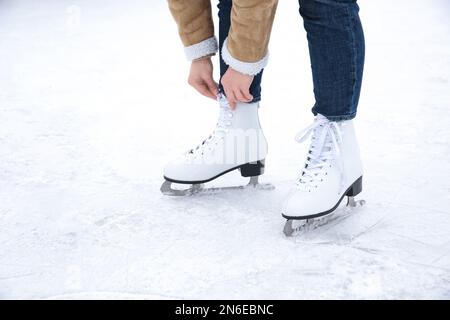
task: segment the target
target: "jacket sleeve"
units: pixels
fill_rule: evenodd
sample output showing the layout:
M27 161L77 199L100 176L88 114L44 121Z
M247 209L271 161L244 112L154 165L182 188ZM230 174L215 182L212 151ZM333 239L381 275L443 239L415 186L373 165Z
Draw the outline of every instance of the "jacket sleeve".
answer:
M268 45L278 1L279 0L233 0L231 19L231 27L227 38L224 43L222 50L222 57L226 64L238 71L245 74L254 75L258 74L267 64L268 60Z
M169 8L178 26L179 35L184 46L185 53L188 60L194 60L206 56L214 55L218 49L217 41L214 35L214 26L212 18L211 4L209 0L168 0Z

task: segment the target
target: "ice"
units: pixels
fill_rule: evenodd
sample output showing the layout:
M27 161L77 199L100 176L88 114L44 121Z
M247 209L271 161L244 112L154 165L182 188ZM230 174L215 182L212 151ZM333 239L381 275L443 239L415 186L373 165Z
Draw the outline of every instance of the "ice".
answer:
M172 198L159 194L163 165L172 157L199 143L212 130L218 110L215 103L197 95L186 83L188 68L175 27L164 1L57 1L5 0L0 2L0 298L122 299L273 298L356 298L369 299L450 298L450 27L448 23L449 3L444 0L359 0L367 43L367 60L360 108L356 122L365 168L363 197L368 204L347 218L294 238L284 238L280 204L303 164L306 145L295 144L294 133L311 123L313 98L307 44L295 1L280 1L270 48L272 56L264 77L261 121L270 144L264 181L276 185L276 190L227 191L212 195ZM215 186L247 183L235 172L210 185Z

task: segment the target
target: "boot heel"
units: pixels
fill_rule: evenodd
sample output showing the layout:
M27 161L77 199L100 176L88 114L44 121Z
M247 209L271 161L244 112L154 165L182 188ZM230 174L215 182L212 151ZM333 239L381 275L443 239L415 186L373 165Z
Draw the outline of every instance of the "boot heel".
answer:
M346 196L353 197L361 193L362 189L362 176L358 178L347 191Z
M241 175L244 177L250 177L262 175L264 173L265 161L264 159L255 162L251 162L243 165L240 168Z

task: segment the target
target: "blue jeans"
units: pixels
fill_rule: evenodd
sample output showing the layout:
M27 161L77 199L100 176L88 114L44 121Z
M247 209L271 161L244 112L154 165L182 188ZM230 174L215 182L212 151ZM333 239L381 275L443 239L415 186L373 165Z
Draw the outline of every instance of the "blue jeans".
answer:
M365 46L364 35L358 12L357 0L299 0L300 11L307 34L313 79L315 102L312 111L314 115L320 113L332 121L349 120L356 116L362 81L364 64ZM224 41L228 34L230 26L230 16L232 4L232 0L219 0L219 46L221 50ZM263 72L261 71L254 79L251 85L250 90L255 102L261 100L261 83ZM228 67L220 57L220 72L222 77ZM221 84L218 89L223 93Z

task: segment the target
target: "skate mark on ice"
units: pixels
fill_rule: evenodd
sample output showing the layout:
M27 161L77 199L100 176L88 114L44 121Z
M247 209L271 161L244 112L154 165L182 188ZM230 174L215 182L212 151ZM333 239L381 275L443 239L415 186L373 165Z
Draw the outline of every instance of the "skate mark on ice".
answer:
M437 266L432 265L425 263L416 262L408 260L402 260L404 263L417 266L423 267L431 269L439 270L441 271L450 272L450 268L448 268ZM449 280L446 281L450 281L450 278Z
M382 250L371 248L359 246L354 246L350 245L349 247L355 249L371 254L377 255L383 252Z
M363 219L371 216L366 212L353 212L353 210L345 208L345 214L334 213L338 216L325 220L322 224L312 229L301 232L297 232L295 235L295 242L306 244L334 244L347 246L353 243L357 239L379 228L386 219L386 215L378 219L367 227ZM354 220L352 222L352 226L345 225L345 223L349 218L354 216ZM378 250L355 246L355 249L359 249L374 252ZM361 232L356 232L355 228L359 229L363 228ZM334 230L338 227L342 227L337 230ZM320 240L324 238L328 239Z
M175 296L171 295L151 293L152 292L145 293L122 291L79 291L81 292L69 293L63 293L44 297L41 299L48 300L63 300L84 299L88 300L109 299L116 300L114 299L133 300L182 300L184 297Z
M352 240L356 239L363 235L365 235L372 231L378 226L380 226L380 224L386 220L386 215L382 217L374 223L368 227L364 230L357 234L352 237Z
M354 213L347 211L342 214L339 210L328 215L318 219L313 220L309 225L307 222L301 220L293 221L301 224L301 225L294 228L295 230L291 237L296 237L296 240L301 240L295 242L302 242L301 239L303 237L307 237L310 235L315 235L311 233L316 230L320 230L320 233L324 233L334 227L337 223L345 220ZM315 233L316 238L317 237L318 233Z
M401 238L411 241L424 246L429 247L433 247L433 245L432 244L421 241L409 236L404 235L399 233L390 231L389 234Z
M10 276L2 277L0 277L0 281L2 281L14 279L23 278L35 275L36 274L38 274L34 272L34 273L19 274Z
M436 263L443 259L445 257L449 255L450 253L450 251L447 251L447 252L441 255L437 258L432 261L432 263Z

